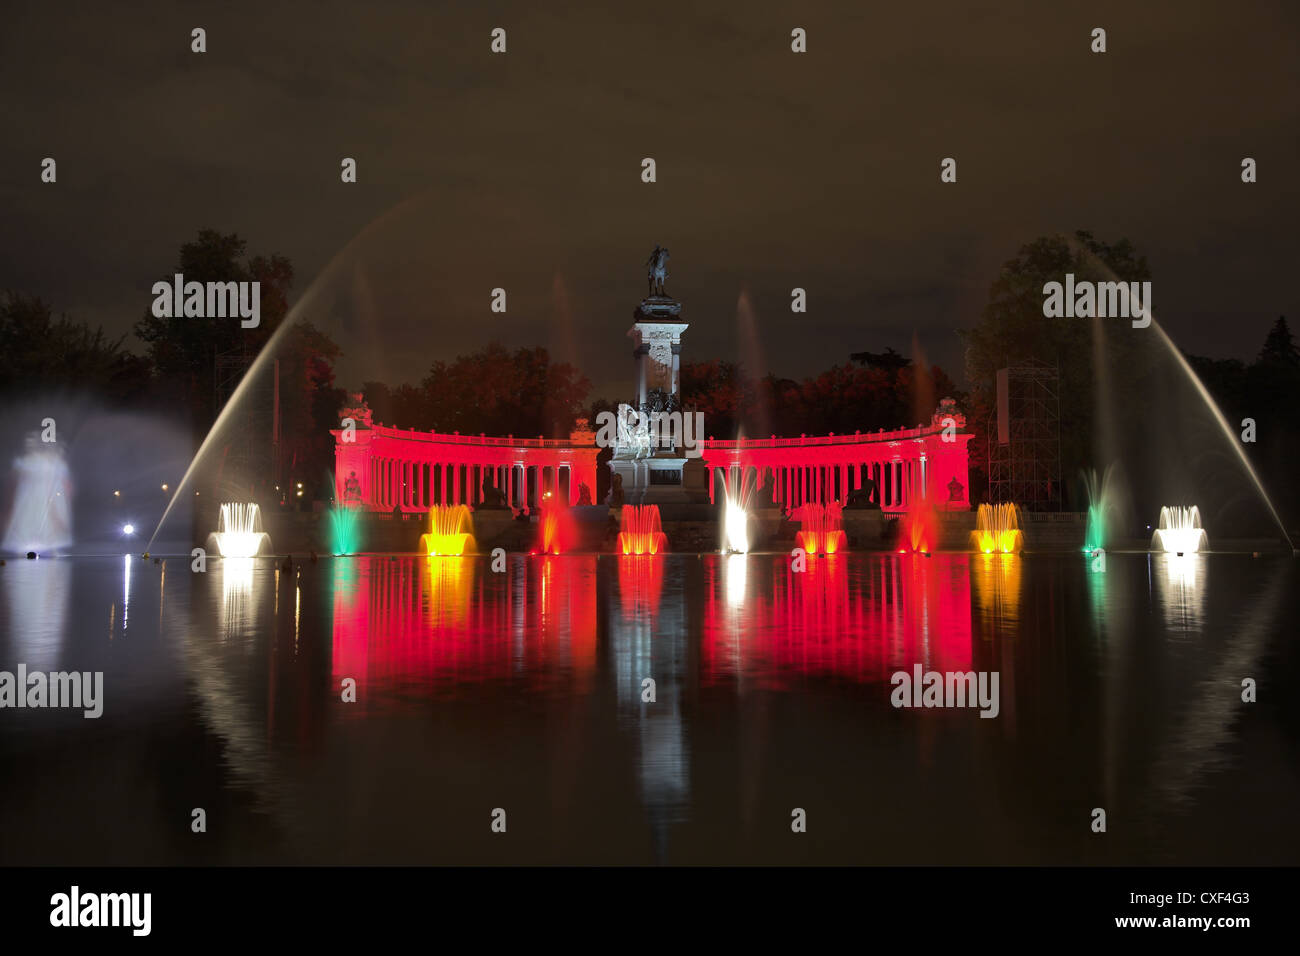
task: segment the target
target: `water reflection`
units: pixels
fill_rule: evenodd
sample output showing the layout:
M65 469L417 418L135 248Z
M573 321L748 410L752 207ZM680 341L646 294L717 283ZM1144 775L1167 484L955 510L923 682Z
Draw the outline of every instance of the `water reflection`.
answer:
M1020 620L1021 579L1023 556L1012 553L983 553L972 556L972 577L975 583L975 608L980 620L985 639L990 640L996 637L1014 636L1018 630Z
M14 563L4 569L7 631L0 644L4 651L4 662L11 667L19 661L26 663L30 669L43 671L55 669L62 658L73 564L65 560L41 560L36 562Z
M220 560L217 571L220 576L222 591L221 620L222 636L227 639L237 639L251 628L256 610L253 595L253 586L256 558L226 558Z
M666 562L661 555L620 555L613 558L617 565L617 595L611 595L608 635L615 680L620 725L634 733L638 789L649 820L659 860L666 854L671 826L686 819L690 798L690 752L686 735L683 708L688 659L686 605L676 592L670 600L662 600ZM680 561L673 563L674 571L681 575L685 570Z
M706 562L704 574L705 601L700 645L701 681L706 685L725 680L750 679L769 689L785 689L812 675L862 682L887 682L893 672L920 662L926 669L968 670L972 661L969 557L965 555L879 555L853 560L846 553L809 558L804 572L794 571L785 557L735 556ZM748 586L738 590L736 579Z
M337 681L353 677L364 699L383 701L384 697L457 693L459 685L518 680L531 689L584 694L590 687L596 656L596 558L592 556L515 556L507 574L493 574L480 558L435 556L423 558L343 558L333 562L332 671Z
M1149 557L1158 600L1167 628L1190 635L1199 632L1203 629L1206 568L1205 555L1189 552L1184 554L1168 553L1152 553Z
M133 766L159 799L129 802L82 764L42 750L42 714L11 711L0 725L0 759L22 752L71 794L98 793L124 830L110 839L88 824L76 837L107 863L128 839L142 863L175 858L173 806L204 801L222 820L221 859L293 862L478 862L490 851L506 862L797 862L794 852L831 862L1013 862L1163 862L1253 859L1235 831L1276 826L1300 795L1278 746L1290 732L1267 708L1242 706L1241 679L1250 675L1283 687L1297 678L1285 627L1300 605L1296 564L1208 554L1172 567L1163 555L1108 555L1106 571L1094 573L1086 555L840 554L818 557L797 573L785 555L513 556L500 574L484 558L356 557L280 569L270 562L213 561L208 575L161 567L137 560L23 562L0 568L0 666L105 668L108 707L94 739L95 767ZM997 721L949 711L896 711L889 706L890 674L917 664L932 671L999 671L1002 709ZM0 796L0 811L21 811L45 841L78 812L73 797L40 803L31 790ZM477 827L410 827L415 813L457 822L481 806L510 806L513 840L485 843ZM810 851L788 841L788 808L814 802L817 824L835 836ZM1117 829L1102 849L1068 808L1105 805L1136 824ZM1233 771L1246 754L1271 783L1238 802ZM0 861L39 858L35 840L0 851ZM357 680L358 703L340 703L342 678Z

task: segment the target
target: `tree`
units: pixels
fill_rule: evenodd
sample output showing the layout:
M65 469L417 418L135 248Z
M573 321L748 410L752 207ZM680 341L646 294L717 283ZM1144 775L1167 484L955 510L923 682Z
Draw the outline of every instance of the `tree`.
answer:
M451 363L435 361L422 385L433 419L431 426L441 432L499 435L567 437L582 409L591 383L568 363L552 364L545 348L521 348L511 353L498 343L492 343L477 352L457 357Z
M113 340L104 335L102 327L91 328L64 315L56 319L49 306L39 298L7 291L0 303L0 393L39 393L54 390L88 390L111 402L118 402L142 395L149 384L149 361L123 349L124 336Z
M172 316L164 318L154 316L151 309L135 324L135 333L148 347L148 355L158 378L182 387L198 433L206 433L220 411L216 406L214 382L217 356L235 353L243 357L247 366L258 354L288 312L287 297L294 275L290 261L278 255L245 257L246 242L235 234L223 235L212 229L201 229L196 240L182 245L175 269L160 278L170 284L175 273L183 275L185 282L260 282L260 324L255 328L243 328L238 318Z
M1259 365L1293 371L1300 370L1300 350L1297 349L1284 316L1279 316L1270 330L1257 360Z

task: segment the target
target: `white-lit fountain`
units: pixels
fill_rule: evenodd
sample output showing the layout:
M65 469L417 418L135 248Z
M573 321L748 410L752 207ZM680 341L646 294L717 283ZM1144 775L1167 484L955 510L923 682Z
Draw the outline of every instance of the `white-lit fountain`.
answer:
M223 503L220 508L219 530L212 535L217 552L224 558L249 558L270 550L270 536L261 530L260 512L257 503Z
M72 542L72 514L71 510L72 484L70 472L61 448L54 444L43 444L34 433L27 439L24 453L13 461L14 490L11 509L0 546L5 552L20 553L29 552L44 553L69 547Z
M721 551L725 553L740 554L747 554L750 548L748 522L748 502L750 489L746 487L741 470L735 477L729 472L726 477L719 480L723 497L723 541Z
M1198 552L1208 547L1208 539L1202 525L1198 507L1166 506L1161 509L1158 527L1153 534L1152 545L1153 549L1175 554L1188 554Z

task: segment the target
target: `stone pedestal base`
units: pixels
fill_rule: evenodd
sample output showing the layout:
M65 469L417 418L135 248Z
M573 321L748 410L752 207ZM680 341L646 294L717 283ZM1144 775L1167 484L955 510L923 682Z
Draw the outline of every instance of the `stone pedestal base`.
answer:
M612 474L621 477L624 503L636 505L651 504L671 505L676 504L695 504L707 502L707 470L701 459L680 457L652 457L639 459L612 459L609 464Z

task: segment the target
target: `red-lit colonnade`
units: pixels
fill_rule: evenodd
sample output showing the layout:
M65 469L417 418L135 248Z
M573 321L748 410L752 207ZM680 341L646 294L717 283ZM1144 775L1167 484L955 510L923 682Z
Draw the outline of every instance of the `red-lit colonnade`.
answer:
M504 438L423 432L376 425L349 432L339 429L330 430L336 440L336 485L339 501L357 500L367 511L423 512L438 504L480 504L483 500L482 488L485 476L515 508L527 507L532 514L548 494L572 506L579 502L580 486L586 484L594 501L596 493L596 449L595 444L584 445L571 440Z

